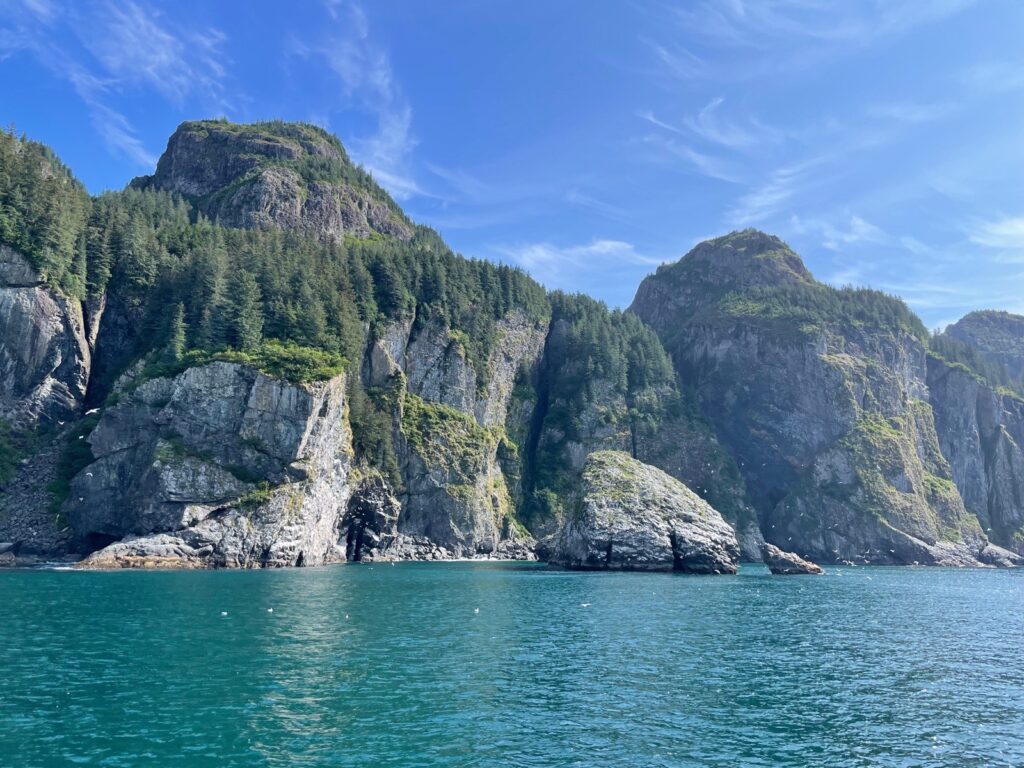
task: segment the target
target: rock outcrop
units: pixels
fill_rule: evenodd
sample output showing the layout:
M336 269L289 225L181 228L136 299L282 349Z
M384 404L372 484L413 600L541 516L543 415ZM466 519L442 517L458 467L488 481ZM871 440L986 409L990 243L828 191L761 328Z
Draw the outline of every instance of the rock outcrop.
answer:
M1024 399L1008 391L997 390L963 366L952 364L932 355L928 362L928 383L940 448L951 468L952 476L967 509L977 516L988 537L997 544L1024 555Z
M1004 370L1009 380L1019 384L1024 383L1024 316L1001 311L976 311L968 314L945 329L943 336L954 339L968 345L972 349L985 361Z
M46 286L39 275L22 255L6 246L0 245L0 418L20 427L33 427L41 421L52 422L72 419L80 412L90 373L90 352L80 303Z
M667 571L713 574L736 573L740 550L734 532L721 515L683 484L660 470L635 460L625 453L613 451L598 451L589 456L582 474L579 506L568 518L555 543L551 562L568 568Z
M928 395L924 331L902 303L877 294L838 291L815 281L797 256L779 239L750 230L701 244L675 265L664 267L643 282L630 309L654 327L664 341L684 381L695 389L703 410L738 463L767 541L824 562L851 560L880 563L978 564L977 556L987 542L976 519L965 510L937 441Z
M792 552L786 552L771 544L763 543L761 551L763 560L773 575L782 575L823 574L822 568L813 562L804 559Z
M169 378L154 379L122 392L117 403L107 408L88 440L96 459L73 479L65 513L83 547L130 537L91 556L87 565L171 564L178 558L185 564L240 567L323 564L344 556L337 549L340 521L350 491L347 479L353 451L345 412L345 376L312 385L289 384L242 365L216 361Z
M364 238L378 233L408 240L414 230L399 208L365 171L352 164L340 142L324 130L308 125L273 122L238 125L216 120L182 123L172 135L153 175L136 179L132 185L176 192L195 202L207 216L229 226L244 228L274 227L294 230L317 236L339 238L348 235Z

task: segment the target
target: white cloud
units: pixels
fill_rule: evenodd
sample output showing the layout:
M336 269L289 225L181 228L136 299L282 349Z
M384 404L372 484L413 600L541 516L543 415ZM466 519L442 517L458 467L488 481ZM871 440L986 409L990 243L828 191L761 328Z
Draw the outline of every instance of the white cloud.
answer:
M932 103L894 102L895 103L877 104L868 107L867 114L871 117L900 124L920 124L932 122L948 115L955 109L955 105L948 103Z
M1024 251L1024 216L1009 216L994 220L978 222L974 226L969 234L970 241L978 245L998 249L1013 251Z
M580 290L577 278L584 273L600 275L610 270L633 266L655 266L661 263L660 259L649 257L638 252L633 244L623 241L607 239L597 239L588 243L568 246L557 246L547 242L541 242L499 247L494 249L503 257L528 271L531 275L550 288L559 288L567 290Z
M162 23L160 14L152 8L135 2L108 2L96 17L97 26L81 32L83 42L102 65L107 74L123 85L151 87L179 107L189 94L200 93L222 101L222 82L225 76L226 55L223 51L224 34L213 28L195 31L174 29Z
M796 196L807 186L814 183L812 172L825 161L821 158L815 158L807 161L779 168L770 173L766 181L742 195L727 217L733 226L746 226L759 223L785 212L792 200Z
M868 242L881 244L896 241L891 236L875 225L856 215L849 215L839 225L827 219L818 218L804 219L794 214L791 218L790 225L793 231L798 234L815 234L822 238L822 246L830 250L839 250L844 246Z
M724 45L739 47L773 49L779 39L828 43L848 42L867 44L949 16L973 4L976 0L886 0L882 2L852 0L840 3L823 0L731 0L726 2L706 0L674 11L682 24L704 37Z
M700 174L711 178L732 183L738 183L741 179L728 162L709 154L697 150L682 141L655 134L651 134L640 138L641 142L657 150L657 158L662 159L666 158L685 161L686 165Z
M25 0L5 6L9 11L0 28L0 59L25 52L56 77L68 82L88 109L93 126L110 149L146 169L155 165L156 157L144 144L126 116L111 105L115 95L130 88L154 90L179 107L189 95L200 95L224 109L223 88L227 60L222 48L226 38L216 29L186 29L163 24L159 13L142 2L91 2L58 9L48 0ZM77 37L84 48L72 44Z
M376 133L363 137L345 137L354 158L363 165L397 198L404 199L425 194L415 179L411 169L411 154L417 143L411 132L412 110L394 76L388 53L372 39L366 13L359 4L343 0L325 0L323 4L331 23L330 35L315 43L293 42L292 53L301 57L322 59L336 77L341 88L341 101L347 106L356 106L373 115L378 123Z
M747 149L767 143L778 141L781 137L780 132L765 125L754 119L750 119L746 124L730 120L721 116L721 108L725 100L720 96L710 102L694 116L686 118L685 123L692 132L706 141L732 149Z

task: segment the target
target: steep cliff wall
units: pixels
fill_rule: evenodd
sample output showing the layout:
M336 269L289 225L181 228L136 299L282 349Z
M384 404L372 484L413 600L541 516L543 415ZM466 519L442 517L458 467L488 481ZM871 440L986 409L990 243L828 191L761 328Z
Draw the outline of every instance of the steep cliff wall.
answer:
M80 303L47 286L23 256L6 246L0 245L0 418L21 427L33 427L41 421L69 420L80 412L89 377L91 357Z
M352 458L351 440L345 411L345 376L312 385L293 385L267 376L247 366L216 361L169 378L157 378L121 392L116 403L108 406L88 440L96 459L75 476L64 511L81 545L88 550L102 543L128 537L89 556L85 567L182 565L242 567L321 564L344 556L337 551L341 516L350 493L347 478Z
M999 391L963 367L932 356L928 361L928 382L940 446L943 454L948 460L953 478L968 510L977 516L991 541L1024 555L1024 407L1024 399L1010 392Z

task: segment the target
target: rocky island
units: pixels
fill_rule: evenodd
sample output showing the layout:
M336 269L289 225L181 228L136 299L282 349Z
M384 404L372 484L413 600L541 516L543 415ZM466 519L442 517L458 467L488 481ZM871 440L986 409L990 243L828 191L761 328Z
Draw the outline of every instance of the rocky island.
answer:
M179 126L152 175L136 179L123 191L92 198L46 147L4 132L0 145L0 565L66 557L84 568L277 567L394 559L539 558L571 568L733 573L740 559L764 561L783 572L815 572L814 562L1012 567L1024 561L1024 317L975 312L934 337L900 299L867 289L836 289L817 281L784 241L749 229L707 241L643 281L629 310L616 312L587 297L546 291L523 271L458 256L432 230L415 225L330 134L306 123L199 121Z

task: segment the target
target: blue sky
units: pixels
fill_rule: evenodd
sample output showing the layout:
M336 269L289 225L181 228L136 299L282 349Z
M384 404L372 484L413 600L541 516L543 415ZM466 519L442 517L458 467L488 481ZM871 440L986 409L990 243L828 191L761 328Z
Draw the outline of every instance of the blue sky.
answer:
M549 287L585 291L616 306L627 306L639 281L659 263L677 259L699 240L752 225L788 240L819 278L837 284L868 285L901 295L934 328L978 307L1024 311L1024 5L1016 0L706 0L672 3L623 0L364 0L204 2L0 0L0 120L54 147L92 191L121 187L133 176L150 172L170 133L181 120L223 115L240 122L275 117L313 121L335 132L417 221L433 225L460 253L522 265Z

